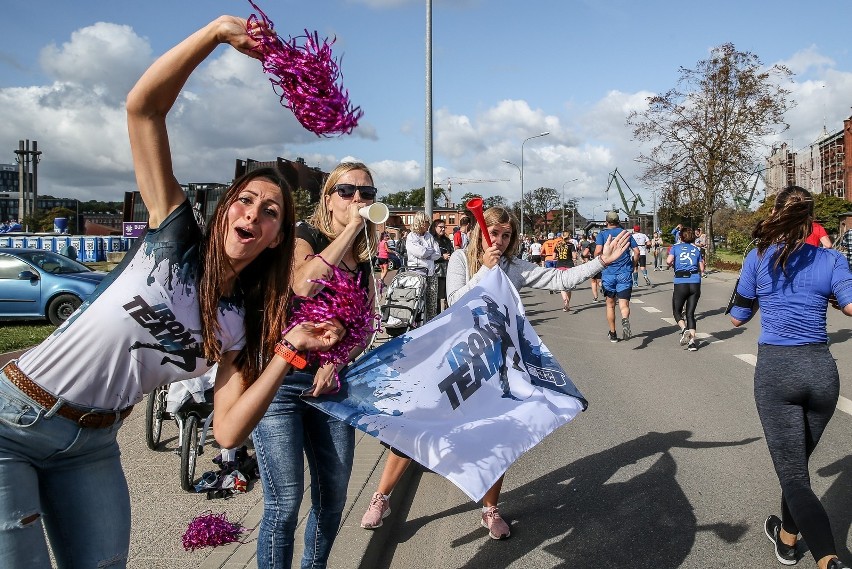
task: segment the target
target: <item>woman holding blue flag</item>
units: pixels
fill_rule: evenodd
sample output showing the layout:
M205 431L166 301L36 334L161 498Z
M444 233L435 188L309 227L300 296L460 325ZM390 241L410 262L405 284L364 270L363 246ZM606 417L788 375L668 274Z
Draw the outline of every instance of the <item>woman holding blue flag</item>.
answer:
M518 222L508 209L501 207L492 207L484 212L485 228L491 243L489 247L485 242L482 231L473 230L467 248L457 250L451 255L447 269L447 301L451 305L458 301L491 271L499 267L517 289L527 286L538 289L559 291L572 289L620 257L627 249L630 237L629 231L607 239L602 254L591 261L569 269L543 268L536 264L519 258L515 254L519 239ZM391 492L401 478L411 459L395 451L388 458L378 488L367 511L363 516L361 526L366 529L372 529L382 526L382 521L390 512L388 500ZM498 507L503 478L501 477L488 491L483 498L481 524L489 530L489 537L496 540L508 538L511 532L507 523L502 519Z
M810 485L808 462L836 408L839 395L839 376L837 366L828 347L826 312L829 304L852 317L852 272L839 252L806 244L813 220L814 199L806 189L791 185L778 194L770 216L758 224L753 233L758 246L747 255L736 290L730 315L735 327L752 319L759 303L762 313L754 380L755 402L773 464L781 486L781 517L770 515L764 523L765 534L773 543L775 556L780 563L790 565L797 563L797 537L800 532L820 569L849 569L839 560L828 515Z
M667 257L667 265L674 268L674 287L672 299L672 305L673 315L680 328L680 346L686 345L689 351L697 351L696 326L695 312L701 293L701 279L705 269L705 264L700 249L694 245L695 233L691 227L685 227L680 230L680 242L672 246Z

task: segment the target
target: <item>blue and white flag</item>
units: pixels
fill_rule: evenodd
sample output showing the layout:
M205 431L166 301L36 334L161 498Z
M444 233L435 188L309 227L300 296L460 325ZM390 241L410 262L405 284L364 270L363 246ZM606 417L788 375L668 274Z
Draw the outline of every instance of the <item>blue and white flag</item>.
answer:
M457 302L430 322L369 352L342 373L342 388L336 395L306 399L320 409L376 437L453 482L473 500L478 501L517 458L587 407L586 401L527 321L518 293L501 269L495 269Z

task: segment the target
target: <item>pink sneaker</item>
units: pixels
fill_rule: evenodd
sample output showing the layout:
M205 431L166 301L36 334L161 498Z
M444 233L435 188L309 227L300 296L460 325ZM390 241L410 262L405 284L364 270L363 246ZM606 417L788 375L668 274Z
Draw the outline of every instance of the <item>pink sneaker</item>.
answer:
M383 526L383 519L387 517L391 512L388 501L380 492L375 492L372 498L368 509L363 516L361 522L361 527L365 529L375 529Z
M510 529L507 523L502 518L497 507L489 507L486 511L482 513L481 520L482 526L488 528L490 538L496 540L504 539L510 537Z

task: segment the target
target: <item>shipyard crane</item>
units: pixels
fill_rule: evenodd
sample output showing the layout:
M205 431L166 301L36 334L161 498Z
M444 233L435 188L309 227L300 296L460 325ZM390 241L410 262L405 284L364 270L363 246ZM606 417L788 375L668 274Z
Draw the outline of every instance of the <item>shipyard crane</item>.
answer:
M757 185L760 180L763 179L765 187L766 183L765 178L762 173L768 168L762 168L752 173L746 181L750 180L753 175L754 177L754 182L747 197L744 193L749 191L748 186L744 184L743 192L734 196L733 200L737 208L743 211L749 210L754 197Z
M609 174L609 182L606 191L606 200L609 200L608 195L610 188L614 183L619 193L623 206L622 211L628 216L632 218L639 215L637 204L645 205L641 197L632 190L617 168ZM628 205L628 201L622 188L619 179L624 185L630 193L632 197L632 203ZM614 210L615 205L613 204Z

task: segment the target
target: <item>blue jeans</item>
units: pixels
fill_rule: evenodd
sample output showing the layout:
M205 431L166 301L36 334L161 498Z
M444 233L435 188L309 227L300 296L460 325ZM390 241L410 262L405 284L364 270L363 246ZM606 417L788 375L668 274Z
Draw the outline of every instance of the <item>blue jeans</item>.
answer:
M306 523L301 568L325 568L342 517L354 454L354 428L319 411L300 399L300 394L313 384L313 376L305 373L294 373L286 377L267 411L253 432L253 437L264 494L264 510L258 537L257 559L259 568L289 568L292 563L295 530L304 487L304 457L307 456L311 479L311 507Z
M116 437L121 421L105 429L82 428L66 418L54 415L24 394L0 371L0 560L3 567L51 567L44 533L45 529L59 567L125 567L129 550L130 528L130 501Z

